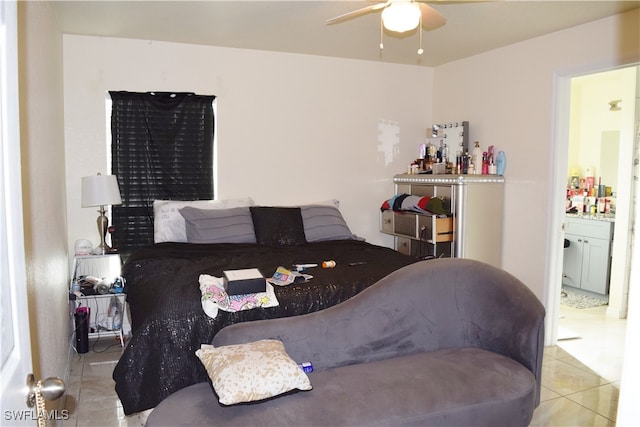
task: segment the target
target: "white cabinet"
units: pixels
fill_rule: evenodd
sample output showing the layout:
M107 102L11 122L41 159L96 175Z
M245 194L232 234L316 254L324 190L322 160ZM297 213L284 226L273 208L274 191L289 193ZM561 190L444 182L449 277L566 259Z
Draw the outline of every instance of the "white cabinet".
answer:
M603 295L608 294L611 262L611 252L614 222L609 221L572 217L568 216L565 237L570 244L564 249L563 270L563 284Z

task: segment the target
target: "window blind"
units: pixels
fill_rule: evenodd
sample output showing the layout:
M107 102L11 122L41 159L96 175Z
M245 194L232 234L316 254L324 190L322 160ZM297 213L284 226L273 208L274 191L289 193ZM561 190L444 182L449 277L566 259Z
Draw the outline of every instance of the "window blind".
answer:
M200 200L213 198L213 160L214 122L213 103L215 96L190 93L109 91L112 100L111 135L112 174L117 177L122 199L122 205L112 207L112 222L117 229L112 236L112 243L124 254L153 243L153 203L154 199L171 200Z

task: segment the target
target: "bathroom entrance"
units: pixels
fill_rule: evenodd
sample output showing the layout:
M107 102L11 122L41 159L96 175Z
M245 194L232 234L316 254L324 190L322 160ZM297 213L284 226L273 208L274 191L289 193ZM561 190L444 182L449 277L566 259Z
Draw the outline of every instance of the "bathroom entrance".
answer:
M563 243L567 221L567 188L571 186L572 176L593 176L596 187L600 176L602 185L611 187L613 206L612 219L615 225L611 250L611 268L609 284L609 303L603 316L603 322L609 319L625 319L627 315L631 268L640 268L631 264L634 224L638 216L634 185L639 173L637 164L639 145L637 131L640 124L639 118L640 67L636 65L585 74L559 77L557 86L555 151L556 159L554 182L558 193L553 205L552 230L553 247L551 251L550 284L547 301L549 325L547 344L557 344L561 316L560 307L564 252ZM594 354L587 352L575 356L588 366ZM612 354L622 364L623 351Z

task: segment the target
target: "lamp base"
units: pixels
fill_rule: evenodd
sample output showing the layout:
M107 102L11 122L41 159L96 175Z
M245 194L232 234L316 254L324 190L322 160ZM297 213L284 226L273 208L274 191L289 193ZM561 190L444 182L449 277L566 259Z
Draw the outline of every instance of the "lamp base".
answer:
M96 255L103 255L111 253L118 253L117 249L113 249L107 244L105 240L108 227L108 220L104 206L101 206L99 212L100 214L97 219L97 226L99 231L100 237L100 244L92 251Z

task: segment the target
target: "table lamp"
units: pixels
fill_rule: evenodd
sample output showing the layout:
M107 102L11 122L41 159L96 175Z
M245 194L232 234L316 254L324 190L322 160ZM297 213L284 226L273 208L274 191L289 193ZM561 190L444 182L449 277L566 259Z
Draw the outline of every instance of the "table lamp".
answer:
M99 206L99 215L97 219L97 225L100 236L100 244L93 252L97 254L105 254L114 251L104 242L108 227L108 219L105 213L105 205L118 205L122 203L121 197L116 176L112 175L103 175L99 174L82 178L82 194L81 203L82 207L92 207Z

